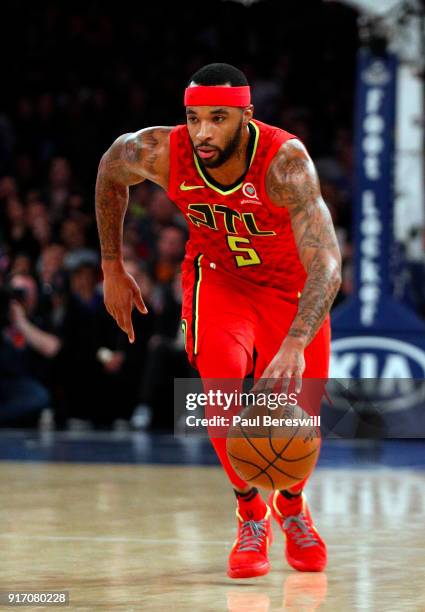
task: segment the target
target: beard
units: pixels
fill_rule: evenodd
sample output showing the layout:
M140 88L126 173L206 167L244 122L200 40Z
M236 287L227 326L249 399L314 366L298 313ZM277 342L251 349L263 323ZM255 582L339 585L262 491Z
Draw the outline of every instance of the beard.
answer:
M243 121L241 117L240 122L233 135L229 139L223 149L215 146L213 147L207 143L200 144L199 147L206 146L213 148L219 153L215 160L203 159L199 157L194 146L194 152L200 164L207 168L217 168L224 164L235 152L238 148L241 142L243 127L242 128Z

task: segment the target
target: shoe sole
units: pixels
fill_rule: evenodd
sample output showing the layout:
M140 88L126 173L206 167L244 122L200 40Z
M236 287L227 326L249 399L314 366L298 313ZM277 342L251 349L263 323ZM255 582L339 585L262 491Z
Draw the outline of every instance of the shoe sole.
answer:
M252 578L265 575L269 572L271 568L270 563L266 563L261 566L255 567L257 568L252 568L228 569L227 573L228 577L233 579L244 578Z
M326 560L320 565L313 567L305 565L301 562L292 559L285 555L287 561L290 566L297 571L302 572L323 572L326 566L327 562Z

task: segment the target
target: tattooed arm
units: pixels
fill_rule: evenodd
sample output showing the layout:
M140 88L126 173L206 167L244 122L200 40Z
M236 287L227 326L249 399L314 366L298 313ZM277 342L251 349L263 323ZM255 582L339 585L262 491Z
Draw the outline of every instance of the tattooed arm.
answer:
M168 183L168 166L169 128L147 128L138 132L122 135L117 139L103 156L99 166L96 187L96 214L102 257L102 262L109 261L115 261L120 262L122 254L122 230L124 218L128 203L128 187L148 179L166 188Z
M321 196L319 182L313 163L301 142L294 139L284 143L270 165L266 178L266 187L269 197L277 206L286 207L289 213L299 256L307 274L307 278L299 302L297 313L280 350L263 374L264 379L283 378L288 381L293 375L295 379L297 392L301 387L301 377L305 368L304 350L314 337L324 321L337 294L341 281L341 259L337 241L330 213Z
M122 239L124 218L128 204L129 186L149 179L166 189L168 185L169 159L169 135L171 128L158 127L144 129L137 132L123 135L118 138L103 156L99 165L96 186L96 216L101 252L104 277L104 299L107 310L114 317L118 324L128 335L130 342L134 342L134 333L131 320L131 311L134 303L141 313L147 313L139 288L132 276L126 273L122 257Z
M312 340L328 313L340 286L340 273L341 259L337 241L330 213L321 195L318 178L314 166L303 145L297 140L289 140L283 145L270 166L267 177L267 192L274 203L278 206L285 206L288 210L299 256L308 276L299 303L298 312L288 334L291 337L298 338L306 345Z

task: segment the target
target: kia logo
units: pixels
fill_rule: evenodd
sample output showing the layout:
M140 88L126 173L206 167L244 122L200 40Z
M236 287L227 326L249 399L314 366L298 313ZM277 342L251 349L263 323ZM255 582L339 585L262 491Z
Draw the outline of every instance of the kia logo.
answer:
M425 351L410 343L392 338L375 336L359 336L336 339L332 343L332 349L330 369L330 377L341 381L344 387L344 379L358 379L361 383L358 387L361 395L386 411L402 410L416 406L425 400Z

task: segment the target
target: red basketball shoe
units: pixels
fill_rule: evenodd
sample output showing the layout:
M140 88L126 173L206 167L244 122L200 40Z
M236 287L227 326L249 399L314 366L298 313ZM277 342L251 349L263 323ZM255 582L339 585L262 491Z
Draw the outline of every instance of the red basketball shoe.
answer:
M236 513L238 524L238 528L237 537L230 554L227 573L230 578L248 578L260 576L267 574L270 569L270 563L268 557L268 550L272 541L271 518L271 513L270 509L267 505L264 518L260 520L244 520L237 509Z
M286 542L285 555L288 562L295 570L309 572L319 572L324 570L327 562L327 553L326 546L315 527L308 507L303 494L298 498L291 500L280 499L280 510L277 503L279 491L275 491L270 496L268 502L272 510L273 516L280 526L285 536Z

